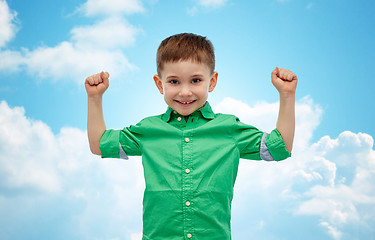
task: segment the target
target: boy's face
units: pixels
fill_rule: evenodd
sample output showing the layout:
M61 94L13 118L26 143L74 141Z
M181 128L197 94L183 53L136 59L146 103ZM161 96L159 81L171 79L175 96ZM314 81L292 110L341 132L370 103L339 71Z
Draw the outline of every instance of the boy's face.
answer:
M161 76L155 75L154 80L158 89L159 89L160 93L164 95L165 102L174 110L184 116L189 115L204 105L208 97L208 92L212 92L216 85L218 74L217 72L212 73L207 65L190 61L181 61L177 62L169 62L165 63L162 71L160 72Z

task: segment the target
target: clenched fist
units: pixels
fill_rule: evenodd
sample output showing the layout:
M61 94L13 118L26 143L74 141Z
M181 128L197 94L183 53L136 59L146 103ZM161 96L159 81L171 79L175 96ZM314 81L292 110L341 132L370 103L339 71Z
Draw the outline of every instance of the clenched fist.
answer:
M107 89L109 85L109 73L107 72L100 72L102 73L95 74L86 78L85 82L85 86L87 93L88 96L102 96L103 94Z
M291 71L287 69L282 68L280 69L277 67L272 71L271 78L273 84L280 94L294 94L296 90L297 82L298 80L296 74L295 74Z

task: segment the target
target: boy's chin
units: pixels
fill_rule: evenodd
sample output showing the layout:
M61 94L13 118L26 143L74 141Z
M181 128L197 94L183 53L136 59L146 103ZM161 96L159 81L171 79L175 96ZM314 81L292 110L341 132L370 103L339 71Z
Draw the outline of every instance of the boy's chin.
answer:
M192 106L191 108L187 109L177 107L175 108L172 107L172 109L173 109L179 114L183 116L188 116L194 112L198 109L200 108L198 107L194 107Z
M188 116L192 114L194 111L195 113L195 110L191 111L180 111L182 110L178 111L180 110L176 110L178 114L182 115L183 116Z

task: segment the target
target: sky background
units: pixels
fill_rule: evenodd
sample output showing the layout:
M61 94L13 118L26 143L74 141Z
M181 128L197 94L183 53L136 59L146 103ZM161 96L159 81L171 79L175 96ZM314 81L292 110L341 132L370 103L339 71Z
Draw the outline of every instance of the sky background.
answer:
M165 112L166 106L151 77L156 73L156 48L165 37L182 32L191 32L206 36L214 43L216 57L216 69L219 73L218 85L208 99L215 111L237 115L242 121L269 132L275 127L278 109L278 93L271 84L270 73L276 66L291 69L299 78L296 96L296 135L292 158L279 163L271 163L241 160L232 207L232 235L234 240L255 239L375 239L375 153L374 149L375 89L374 73L375 67L375 1L321 0L271 0L261 1L207 0L166 1L150 0L96 0L34 1L0 0L0 239L119 239L140 240L142 229L142 197L144 185L140 158L134 157L127 161L101 159L89 152L86 134L87 101L83 83L86 77L103 70L110 73L110 86L104 96L104 113L107 127L116 129L136 123L144 117Z

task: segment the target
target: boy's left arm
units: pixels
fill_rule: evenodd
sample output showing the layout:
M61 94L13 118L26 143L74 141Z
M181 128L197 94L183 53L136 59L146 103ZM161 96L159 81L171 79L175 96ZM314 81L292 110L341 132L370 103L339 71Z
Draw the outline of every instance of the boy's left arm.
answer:
M294 73L289 70L281 68L282 69L276 68L272 72L271 76L272 82L275 87L278 91L280 96L280 103L279 114L276 127L280 133L284 141L287 150L291 153L292 149L295 129L295 93L298 79Z

